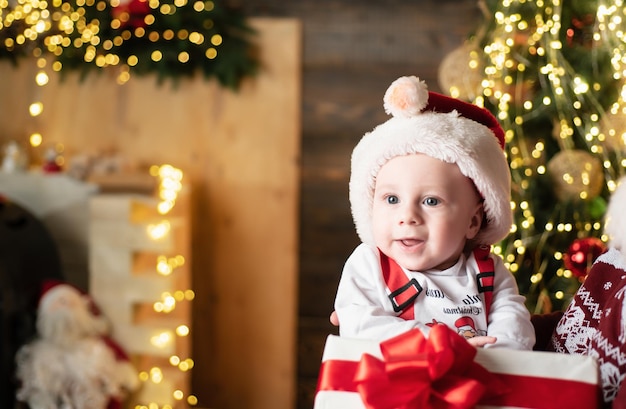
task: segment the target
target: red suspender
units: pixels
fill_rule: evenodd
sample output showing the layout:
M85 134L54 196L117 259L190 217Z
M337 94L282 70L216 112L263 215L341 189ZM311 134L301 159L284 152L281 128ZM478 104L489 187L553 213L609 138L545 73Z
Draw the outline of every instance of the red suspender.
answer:
M477 275L477 281L478 291L484 294L485 312L487 325L489 323L488 318L493 295L495 271L493 259L489 257L491 247L483 245L476 248L474 251L475 258L478 266L479 272Z
M388 288L391 292L388 296L395 312L400 312L399 316L406 320L410 320L414 318L414 309L412 308L415 300L423 290L415 278L407 281L407 276L399 265L394 261L379 251L382 272L384 280Z
M379 251L381 267L384 280L390 292L389 297L395 312L400 312L399 316L406 320L414 319L414 309L412 308L415 300L423 290L415 278L407 281L406 275L400 266L394 261ZM490 251L490 246L480 246L473 251L478 265L479 271L477 277L478 291L484 294L485 312L488 321L488 315L492 300L494 285L494 261L489 257Z

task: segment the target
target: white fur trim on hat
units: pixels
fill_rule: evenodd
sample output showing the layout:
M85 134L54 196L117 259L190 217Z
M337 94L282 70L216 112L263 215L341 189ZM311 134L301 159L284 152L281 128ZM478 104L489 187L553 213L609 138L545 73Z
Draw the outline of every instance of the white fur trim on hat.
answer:
M478 244L491 245L504 238L510 231L512 220L510 200L510 169L503 150L504 142L503 132L496 120L486 109L452 98L426 91L426 85L416 77L402 77L392 83L384 96L384 109L394 117L365 134L352 153L349 195L355 227L362 242L374 245L371 223L373 199L376 177L381 167L393 157L419 153L450 163L455 163L463 174L472 180L484 200L484 207L488 223L478 234L474 241Z
M624 211L624 207L626 204L626 177L623 177L618 181L618 185L616 189L611 195L605 218L605 232L609 237L609 245L622 252L626 252L626 214Z

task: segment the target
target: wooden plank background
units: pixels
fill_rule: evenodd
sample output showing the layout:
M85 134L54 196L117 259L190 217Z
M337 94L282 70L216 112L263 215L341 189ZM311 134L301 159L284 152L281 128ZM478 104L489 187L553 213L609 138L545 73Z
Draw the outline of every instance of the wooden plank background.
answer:
M292 17L301 19L303 28L302 175L301 179L298 336L298 409L311 409L323 345L327 334L337 332L328 322L341 270L346 258L358 243L349 209L348 196L349 162L351 151L363 134L388 118L382 107L382 97L389 84L401 75L416 75L425 80L431 90L439 91L438 71L441 61L452 51L461 45L467 36L482 23L479 0L387 0L367 1L333 0L237 0L249 15Z
M62 83L53 75L49 84L39 90L34 84L35 63L22 63L17 70L5 63L0 65L0 145L10 140L26 141L30 132L37 130L43 134L46 142L64 143L67 155L106 149L114 150L138 163L146 165L168 163L182 169L192 188L192 287L197 295L193 303L192 342L195 365L192 375L192 391L199 399L198 407L228 408L291 408L295 403L298 219L301 76L301 25L294 18L256 18L252 22L257 29L263 69L258 78L246 81L239 92L233 93L205 80L183 81L175 90L167 85L158 87L153 78L133 78L123 86L116 86L114 70L88 78L82 83L74 75ZM44 113L35 119L28 117L28 106L38 96L44 102Z

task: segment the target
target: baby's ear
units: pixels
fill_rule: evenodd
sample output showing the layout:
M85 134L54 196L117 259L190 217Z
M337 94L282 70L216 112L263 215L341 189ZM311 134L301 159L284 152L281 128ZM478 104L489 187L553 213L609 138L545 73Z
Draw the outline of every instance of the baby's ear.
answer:
M466 235L466 238L469 240L475 238L478 233L482 229L487 226L487 220L485 216L485 212L482 202L477 205L473 215L471 218Z

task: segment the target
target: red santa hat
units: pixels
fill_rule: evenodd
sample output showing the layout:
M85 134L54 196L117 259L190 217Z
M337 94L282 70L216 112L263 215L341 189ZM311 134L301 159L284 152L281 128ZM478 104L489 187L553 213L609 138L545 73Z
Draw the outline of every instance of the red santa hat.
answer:
M462 174L471 179L484 200L484 206L487 223L473 240L478 244L491 245L504 238L509 232L513 221L510 202L510 170L504 151L504 132L496 119L488 110L466 102L428 91L425 83L414 76L399 78L392 83L384 95L384 109L393 117L364 135L352 152L349 192L352 213L357 233L363 243L374 245L371 223L372 207L376 176L386 162L397 156L420 153L458 166Z
M37 314L37 328L40 334L62 341L72 342L73 338L85 336L99 336L109 333L109 323L88 295L73 285L59 280L46 280L42 283Z
M461 317L455 321L455 325L457 329L462 330L476 330L474 321L471 317L465 316Z

